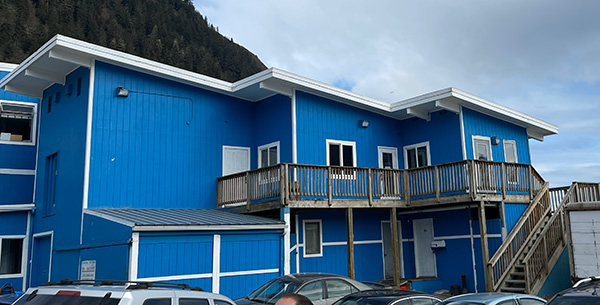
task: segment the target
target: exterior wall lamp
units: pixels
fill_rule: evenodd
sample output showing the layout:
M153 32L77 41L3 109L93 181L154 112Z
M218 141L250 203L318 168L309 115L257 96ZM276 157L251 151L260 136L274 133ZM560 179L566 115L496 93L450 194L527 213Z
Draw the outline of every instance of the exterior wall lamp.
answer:
M500 138L496 137L491 137L491 143L492 145L496 145L500 144L501 140Z
M129 90L122 87L118 87L116 96L119 97L128 97L129 93Z
M365 120L360 120L359 123L359 125L361 128L365 128L369 127L370 122Z

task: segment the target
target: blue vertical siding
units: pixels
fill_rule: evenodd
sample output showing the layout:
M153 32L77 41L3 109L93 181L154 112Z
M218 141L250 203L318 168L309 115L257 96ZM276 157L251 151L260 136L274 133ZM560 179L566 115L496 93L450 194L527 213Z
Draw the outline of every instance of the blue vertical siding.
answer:
M255 147L254 126L254 104L224 95L164 80L103 63L97 61L94 94L94 105L90 176L90 207L173 208L215 208L216 178L222 175L222 145ZM131 90L128 98L116 97L115 90L119 85ZM255 158L250 158L255 165Z
M183 234L172 236L156 234L140 234L138 268L138 278L179 275L194 274L212 273L213 235Z
M27 228L27 216L28 212L6 212L4 213L0 213L0 235L25 235Z
M18 175L0 174L0 194L3 194L0 197L0 205L9 204L27 204L32 203L33 199L33 193L34 175Z
M228 235L221 235L221 260L220 271L225 272L248 271L266 269L280 269L280 258L281 237L275 233L247 232L249 233L240 233Z
M219 293L224 295L232 299L240 298L246 296L267 282L278 276L277 274L258 274L254 275L246 275L236 276L220 277L220 288Z
M56 84L45 90L41 105L39 109L40 121L38 168L41 173L46 167L46 157L57 152L58 160L58 174L56 184L56 206L53 216L45 215L44 208L47 203L44 193L46 182L46 176L40 173L37 178L36 197L37 212L33 222L33 233L39 232L54 231L54 247L59 248L68 248L79 243L79 230L81 221L83 185L87 109L89 74L89 68L80 68L67 75L65 86ZM70 96L66 94L68 85L74 86L81 77L83 87L79 97L75 92ZM50 96L55 98L57 94L62 95L59 102L52 101L52 111L48 113L48 101ZM60 261L63 253L55 253L53 259ZM70 257L64 260L69 261Z
M528 207L530 205L526 203L506 203L504 204L505 208L505 215L507 227L507 233L510 233L513 228Z
M465 138L465 146L468 159L473 159L473 145L472 136L477 136L496 137L502 140L515 140L517 149L518 163L530 164L530 156L527 133L525 128L503 121L464 107L462 107ZM495 161L505 161L503 143L491 146L493 159Z
M86 249L82 249L80 255L81 261L90 260L96 260L96 279L103 279L126 280L128 279L129 264L129 244L121 244L119 245L110 245ZM77 273L73 276L69 277L62 277L65 278L77 278Z
M378 167L378 157L377 146L395 147L401 152L401 143L399 133L401 129L399 121L394 119L343 104L297 90L296 99L297 138L298 163L304 164L327 165L326 146L326 139L356 142L357 167ZM366 120L370 122L369 128L359 128L359 120Z
M431 161L431 165L459 161L463 159L462 152L459 115L448 111L443 110L431 113L431 120L427 121L417 118L408 119L401 121L400 129L399 133L402 140L402 144L398 152L399 158L400 168L405 168L403 147L406 146L429 141Z
M267 144L280 141L280 163L292 163L292 128L291 119L292 115L291 108L291 98L281 95L276 95L256 103L256 109L255 131L256 135L256 147ZM253 158L252 162L257 162L258 158L258 151L255 147L251 152ZM253 168L259 167L257 163Z

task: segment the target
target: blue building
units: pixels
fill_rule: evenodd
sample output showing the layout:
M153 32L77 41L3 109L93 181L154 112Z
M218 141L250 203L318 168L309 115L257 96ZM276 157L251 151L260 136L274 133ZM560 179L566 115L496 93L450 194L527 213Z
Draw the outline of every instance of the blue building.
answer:
M20 185L2 190L11 196L1 198L0 239L18 238L12 245L21 251L19 272L14 274L22 288L65 278L98 279L160 280L185 282L235 298L246 294L272 277L295 272L326 272L346 275L365 281L408 279L414 288L431 292L460 284L464 274L469 292L499 289L491 282L496 268L488 262L522 217L548 190L546 183L530 164L529 139L541 140L558 132L556 126L452 87L391 104L386 103L271 67L234 84L63 36L57 35L0 80L0 86L11 99L23 98L31 114L31 135L25 143L0 142L0 177ZM7 278L0 271L0 283ZM3 251L0 266L6 260Z

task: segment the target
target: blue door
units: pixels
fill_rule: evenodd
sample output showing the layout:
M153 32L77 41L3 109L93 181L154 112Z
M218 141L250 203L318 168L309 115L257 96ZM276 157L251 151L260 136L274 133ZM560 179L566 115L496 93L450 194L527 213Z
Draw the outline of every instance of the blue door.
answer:
M50 280L51 254L51 247L52 235L46 235L44 236L36 237L34 236L32 252L32 261L31 270L30 287L36 287L41 285Z

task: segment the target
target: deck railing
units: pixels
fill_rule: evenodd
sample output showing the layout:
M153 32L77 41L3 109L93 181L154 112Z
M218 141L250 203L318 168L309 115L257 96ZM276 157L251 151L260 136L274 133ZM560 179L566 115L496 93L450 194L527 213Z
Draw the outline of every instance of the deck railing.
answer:
M556 255L561 255L556 251L564 249L566 242L564 216L564 207L568 204L574 202L594 202L600 200L600 185L595 183L581 183L575 182L569 187L555 188L550 190L550 196L553 200L552 205L559 200L559 204L553 209L554 212L525 257L523 261L525 269L526 293L537 293L542 284L541 280L550 272L549 267L549 262L557 259Z
M217 178L217 206L244 204L249 205L256 202L279 200L285 206L289 201L300 200L326 199L331 206L333 200L356 199L366 199L371 204L377 200L399 200L407 202L418 199L429 198L439 199L444 196L463 194L469 194L474 199L477 194L497 194L503 197L512 194L517 194L534 196L545 182L529 164L522 164L472 160L465 160L457 162L404 170L288 164L283 164Z

